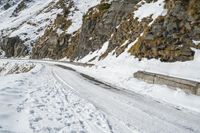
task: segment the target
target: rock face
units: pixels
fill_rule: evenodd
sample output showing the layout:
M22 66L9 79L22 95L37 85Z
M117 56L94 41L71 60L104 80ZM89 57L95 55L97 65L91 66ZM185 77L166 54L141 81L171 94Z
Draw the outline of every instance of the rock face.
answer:
M18 16L18 13L22 10L27 7L28 3L32 1L33 0L22 0L17 6L17 7L12 14L12 16L16 16L14 17Z
M102 1L102 3L90 9L83 17L83 24L80 30L75 33L72 35L64 34L61 36L54 35L54 37L50 37L49 37L51 41L54 38L54 47L55 45L64 46L60 48L63 50L57 50L60 52L62 51L66 53L63 53L61 57L60 54L57 56L58 53L54 49L53 51L54 48L50 46L51 52L44 52L47 54L43 54L42 58L47 57L55 58L60 57L58 58L66 56L72 60L76 58L80 59L81 58L82 58L91 52L93 52L101 48L103 43L110 39L111 35L116 29L116 28L127 15L132 13L134 8L133 7L141 0L129 0L123 1L117 0L110 3L105 2L107 1ZM33 52L33 58L37 57L34 55L41 55L41 53L43 53L44 49L49 49L48 45L53 44L48 42L50 40L48 40L46 45L41 41L37 43L34 51ZM44 46L45 48L40 49L40 46ZM64 41L58 41L60 40L66 40ZM71 24L69 23L68 27Z
M54 23L54 24L56 28L51 27L47 29L42 37L40 37L32 51L32 58L36 59L45 58L59 59L65 57L65 55L64 54L68 44L69 38L70 40L70 35L64 33L58 33L59 29L60 31L65 31L70 25L71 23L72 22L66 19L65 20L66 13L64 16L64 14L62 15L58 15L56 20ZM67 9L66 10L67 12Z
M116 28L128 14L132 13L134 8L133 7L140 1L138 0L128 0L121 2L123 1L116 0L118 1L113 1L112 4L103 3L92 9L84 16L84 21L83 25L81 29L80 38L78 44L78 49L77 53L78 57L82 58L83 57L91 52L95 51L101 48L103 43L110 39L111 35L115 32ZM110 47L116 47L115 44L110 44ZM123 36L120 37L123 38Z
M52 28L53 24L57 17L60 13L65 13L65 10L61 7L63 7L62 3L65 2L67 3L68 0L56 0L58 1L52 0L1 0L0 3L0 41L3 41L2 38L14 38L18 36L25 46L32 52L32 48L38 40L44 33L44 32L48 27ZM19 56L24 56L23 54Z
M28 54L28 50L26 46L23 44L23 40L22 42L19 37L14 37L10 38L6 38L2 40L4 41L0 42L0 48L5 52L5 56L8 57L17 57L26 56Z
M63 10L62 14L58 14L56 19L53 24L53 26L48 28L45 32L43 36L39 38L34 47L33 46L32 57L33 58L37 59L42 58L46 58L59 59L64 57L67 55L64 55L66 49L68 44L68 42L70 39L70 35L64 32L65 31L68 29L71 24L71 20L68 20L66 19L70 12L71 11L69 11L73 4L72 0L67 2L69 3L66 3L62 0L60 0L58 3L58 4L62 9ZM67 6L66 4L67 4L69 5Z
M194 52L191 48L191 47L195 47L192 41L193 40L199 40L200 38L200 33L199 29L200 25L199 16L200 18L199 10L197 9L200 5L200 1L196 0L188 0L184 1L180 0L167 0L166 3L166 7L168 10L168 14L164 17L160 17L153 23L151 27L146 28L142 37L140 37L138 42L130 49L130 53L134 55L139 58L143 58L144 57L150 59L150 58L154 58L161 59L161 61L173 62L176 61L183 61L192 60L194 57Z
M76 12L75 10L71 11L77 3L73 0L60 0L55 6L63 10L58 14L54 22L47 28L42 36L41 35L34 45L31 56L33 58L45 58L60 59L66 57L71 60L80 59L92 52L99 50L105 42L109 41L108 49L98 58L101 59L105 58L109 53L113 52L117 57L126 50L134 56L140 59L145 58L151 59L154 58L167 62L184 61L193 60L195 53L191 48L200 48L200 44L196 46L192 40L200 40L200 0L163 0L165 4L165 8L168 13L164 16L160 16L155 19L153 19L152 15L143 18L141 21L134 17L134 12L140 8L144 3L154 3L161 0L146 0L146 2L139 0L103 0L97 5L91 8L83 15L82 22L83 22L80 28L72 33L68 33L67 31L74 22L69 19L72 12ZM7 56L24 56L25 52L11 52L13 49L9 51L9 47L14 46L8 43L8 47L2 45L7 54ZM31 2L31 0L24 0L24 7L22 3L21 9L25 8L27 3ZM20 45L21 49L17 47L18 51L26 51L24 47ZM14 44L11 40L6 42ZM17 42L19 43L23 44L23 42ZM129 45L134 43L134 45Z

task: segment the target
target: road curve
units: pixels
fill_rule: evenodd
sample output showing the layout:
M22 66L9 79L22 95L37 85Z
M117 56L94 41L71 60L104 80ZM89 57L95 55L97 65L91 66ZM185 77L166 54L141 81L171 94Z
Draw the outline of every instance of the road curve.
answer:
M90 77L88 77L77 72L72 69L67 68L62 66L52 66L51 70L54 77L66 87L66 89L70 89L77 93L81 97L91 102L100 110L106 113L109 120L113 129L117 130L121 127L125 128L129 131L121 130L121 132L135 132L135 131L147 133L175 133L173 132L180 133L200 133L200 113L192 112L186 109L180 109L172 105L166 103L160 102L147 96L144 96L133 92L129 92L124 90L119 89L98 81Z

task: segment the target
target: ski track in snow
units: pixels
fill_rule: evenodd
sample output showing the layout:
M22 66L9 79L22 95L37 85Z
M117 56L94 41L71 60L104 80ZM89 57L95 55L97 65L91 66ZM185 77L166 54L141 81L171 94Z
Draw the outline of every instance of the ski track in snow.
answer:
M104 113L97 110L93 105L77 96L72 90L67 89L55 78L53 74L50 74L51 70L50 68L43 65L39 71L40 72L31 72L27 74L12 75L5 77L0 77L0 81L3 85L0 86L0 102L2 107L0 110L0 133L28 133L32 132L39 133L79 133L86 133L95 131L108 133L113 131L110 128L109 123Z

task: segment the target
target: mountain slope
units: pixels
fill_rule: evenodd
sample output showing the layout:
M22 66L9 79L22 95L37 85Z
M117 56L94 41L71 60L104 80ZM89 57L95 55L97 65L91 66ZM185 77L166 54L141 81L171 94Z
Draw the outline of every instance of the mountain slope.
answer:
M200 40L198 26L199 28L198 8L193 6L195 1L192 0L185 2L179 0L173 1L167 0L169 1L162 0L146 2L134 1L124 1L122 2L117 0L110 3L101 2L101 4L90 9L83 17L83 23L81 28L71 36L66 31L61 35L56 35L54 31L50 31L50 34L56 38L51 40L55 42L53 44L49 44L51 41L49 34L43 36L44 38L39 40L36 44L35 51L33 51L33 58L44 58L48 57L57 59L66 57L72 60L82 58L90 53L97 51L102 48L103 44L108 41L109 42L108 47L105 52L96 57L90 58L89 62L96 58L97 60L105 58L109 53L113 52L117 56L126 51L141 59L145 57L149 59L154 58L169 62L193 60L195 52L190 48L199 48L194 42L198 42ZM47 39L47 43L42 43ZM182 11L177 13L180 9ZM62 54L58 54L62 51Z
M15 2L15 4L9 8L5 10L2 10L0 14L0 20L1 20L0 24L1 38L8 38L15 37L13 38L20 37L16 40L20 40L24 43L21 43L26 46L27 53L31 52L32 46L41 35L43 35L44 31L47 27L49 25L53 22L57 15L57 14L62 12L62 10L59 6L58 4L58 0L57 1L49 0L48 1L44 0L37 1L29 0L20 0L22 1ZM19 56L15 54L17 53L13 53L9 56ZM7 45L5 41L2 41L2 45Z
M50 58L57 59L66 58L70 60L79 60L87 56L87 61L90 61L104 59L109 53L113 53L116 57L125 52L127 52L140 59L145 58L149 59L154 58L167 62L183 61L194 60L195 51L191 48L199 48L200 33L199 26L199 1L195 0L189 0L185 1L177 0L127 0L123 1L117 0L97 0L91 1L85 0L81 1L75 0L60 0L54 1L50 0L46 1L33 0L23 0L19 1L3 1L1 4L0 20L1 32L1 49L6 53L2 54L8 57L15 56L28 56L32 58ZM106 50L96 56L95 53L105 46L104 44L107 44ZM10 3L10 7L4 8L7 3ZM93 54L90 59L88 57L92 52Z

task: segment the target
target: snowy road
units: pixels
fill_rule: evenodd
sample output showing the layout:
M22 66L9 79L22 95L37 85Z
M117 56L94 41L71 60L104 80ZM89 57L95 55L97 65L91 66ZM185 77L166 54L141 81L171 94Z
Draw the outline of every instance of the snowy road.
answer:
M147 97L131 92L132 93L122 90L116 89L88 79L81 76L75 72L66 69L64 70L61 68L53 68L53 72L59 80L63 82L66 86L66 88L73 89L78 92L80 96L88 100L92 103L99 109L105 112L108 115L110 122L115 124L111 126L113 129L118 128L126 128L126 130L123 129L124 132L129 132L135 130L140 132L155 133L170 133L174 132L183 133L193 132L200 133L200 124L199 126L200 118L200 114L199 114L185 110L181 110L171 105L154 100L151 98ZM119 127L123 125L125 127Z
M185 109L181 109L169 104L157 101L149 97L144 96L107 85L87 76L81 74L66 67L54 65L46 63L39 63L35 69L27 73L2 77L0 77L0 101L1 105L0 112L0 133L58 133L56 132L65 133L73 133L78 132L83 133L87 132L92 133L119 133L117 132L126 133L136 132L153 133L200 133L200 114Z

